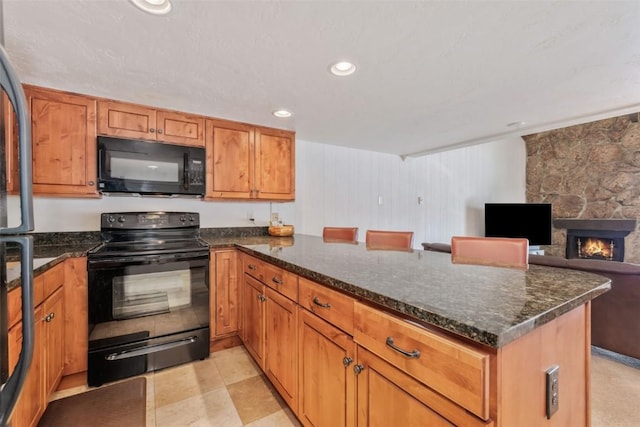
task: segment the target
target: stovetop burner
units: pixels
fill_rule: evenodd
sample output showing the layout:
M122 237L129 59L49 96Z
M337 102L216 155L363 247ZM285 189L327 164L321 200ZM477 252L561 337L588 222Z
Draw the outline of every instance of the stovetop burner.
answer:
M102 244L89 252L90 256L110 257L115 256L147 255L207 250L209 245L199 238L199 214L190 212L124 212L122 213L102 213L101 218L101 230Z

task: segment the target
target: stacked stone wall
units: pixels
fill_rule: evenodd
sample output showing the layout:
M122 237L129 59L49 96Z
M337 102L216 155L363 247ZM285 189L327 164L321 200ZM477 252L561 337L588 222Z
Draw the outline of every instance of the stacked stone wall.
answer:
M553 204L553 218L594 219L640 219L640 131L639 114L633 114L524 136L527 151L526 198L528 202L549 202ZM625 238L625 262L640 263L640 220L638 227ZM552 245L544 247L548 255L565 256L566 230L554 228Z

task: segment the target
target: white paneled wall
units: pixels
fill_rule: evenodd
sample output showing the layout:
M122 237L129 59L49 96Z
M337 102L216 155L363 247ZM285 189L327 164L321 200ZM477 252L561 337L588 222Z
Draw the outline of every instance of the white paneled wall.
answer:
M297 233L321 235L323 225L360 227L359 240L363 241L366 229L414 230L414 247L419 248L421 242L448 242L453 234L482 235L484 231L483 208L485 202L525 202L526 155L524 143L520 137L403 160L397 156L297 140L297 193L295 223ZM418 197L423 197L423 204L418 204Z
M99 216L101 212L160 210L200 212L202 227L236 227L255 225L246 218L249 213L253 214L256 225L267 226L271 212L278 212L285 223L294 225L297 233L321 235L323 225L360 227L359 239L363 241L366 229L414 230L414 247L419 248L422 241L448 242L453 234L483 235L483 206L485 202L523 202L525 198L525 144L520 138L483 144L401 161L398 156L296 140L296 201L285 203L251 202L205 202L193 199L177 199L106 196L100 199L52 198L34 197L36 232L72 231L94 231L99 229ZM9 220L17 218L18 198L12 195L9 199ZM418 197L423 197L424 204L418 205Z

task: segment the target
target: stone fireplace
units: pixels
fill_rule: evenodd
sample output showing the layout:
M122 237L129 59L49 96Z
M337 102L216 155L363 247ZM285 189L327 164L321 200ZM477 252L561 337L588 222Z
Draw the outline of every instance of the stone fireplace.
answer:
M558 219L554 221L554 227L566 229L566 243L565 256L569 259L573 258L594 259L613 261L624 261L625 247L625 238L628 234L636 229L636 220L622 220Z
M618 259L622 256L625 262L640 263L640 231L636 221L640 216L640 132L639 113L627 115L535 134L524 136L527 153L526 188L526 202L552 202L554 223L552 245L543 247L547 255L579 257L577 243L579 238L581 252L589 245L590 257L601 259ZM621 221L632 220L631 231L624 230L624 235L603 235L604 230L593 225L601 221ZM595 221L584 228L558 226L557 221ZM596 243L586 241L590 238L598 239Z

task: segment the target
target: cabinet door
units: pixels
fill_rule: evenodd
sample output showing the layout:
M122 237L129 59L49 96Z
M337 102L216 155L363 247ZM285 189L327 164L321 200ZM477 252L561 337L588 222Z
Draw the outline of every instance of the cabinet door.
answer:
M35 319L34 338L34 351L31 363L22 391L12 415L10 425L17 426L31 427L36 426L45 409L46 399L43 377L44 370L43 366L44 348L43 344L44 338L43 306L41 305L34 310ZM9 352L11 371L12 371L19 355L19 351L22 341L22 325L20 322L9 331L9 342L10 348Z
M201 147L205 147L204 134L204 117L165 110L158 110L156 113L156 137L158 141L163 141L177 144Z
M264 369L264 345L265 341L264 332L264 300L265 302L264 290L265 286L261 283L253 278L245 274L244 279L243 302L242 308L243 310L243 330L244 334L243 339L246 348L263 371Z
M19 188L19 184L17 179L19 167L18 164L18 157L17 124L13 107L6 93L2 91L2 97L4 120L4 131L6 180L6 189L8 193L13 194L18 192Z
M426 388L412 378L395 368L391 365L359 347L358 352L358 363L364 368L357 378L358 408L358 426L416 426L421 425L433 427L450 426L455 426L432 410L420 397L413 394L421 388Z
M45 397L55 391L62 377L64 365L64 317L63 294L63 288L59 287L51 296L45 300L43 313L44 321L45 373Z
M256 166L255 164L256 197L260 199L281 200L293 200L295 196L295 165L294 132L257 127L255 133Z
M99 134L118 137L147 139L156 140L156 110L143 106L112 101L100 100L97 105L98 112L97 129Z
M206 124L207 180L207 192L206 197L212 199L250 199L254 192L254 134L253 127L244 124L217 120L207 120Z
M352 364L355 359L355 344L350 336L304 309L299 309L299 410L298 417L305 426L324 427L351 427L355 425L355 375L352 369Z
M96 182L97 178L96 138L95 127L95 101L87 97L25 86L25 93L30 107L32 124L33 184L34 194L93 197L98 197Z
M265 318L265 373L285 401L293 411L297 413L298 392L297 325L297 304L270 288L265 288L266 299Z
M215 289L213 295L215 302L210 314L215 318L211 320L215 330L215 337L217 337L238 332L239 316L239 257L237 251L219 251L213 252L215 261L212 266L215 270L210 276L215 279Z
M64 310L64 345L65 351L64 376L87 371L88 341L87 276L87 262L86 257L78 257L65 260L64 269L64 284L63 288L65 305Z

